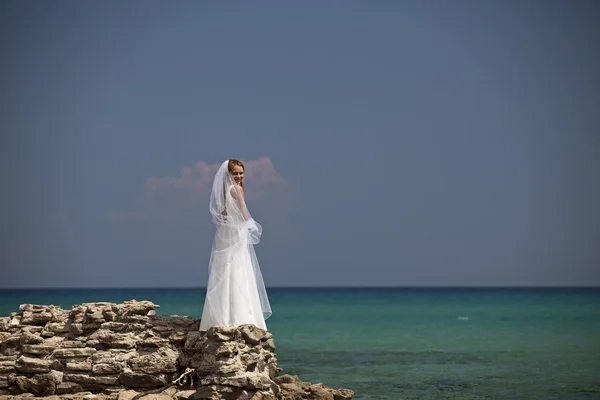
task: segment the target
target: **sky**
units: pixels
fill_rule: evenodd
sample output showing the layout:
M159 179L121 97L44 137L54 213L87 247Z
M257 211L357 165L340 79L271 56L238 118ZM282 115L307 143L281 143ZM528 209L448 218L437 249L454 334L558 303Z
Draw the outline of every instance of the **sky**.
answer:
M246 190L249 209L264 231L256 250L267 287L307 286L600 286L600 53L598 48L600 7L598 1L501 1L483 0L242 2L194 1L57 1L47 2L6 1L0 7L0 137L2 193L0 200L0 288L173 287L204 287L214 230L209 218L208 194L217 165L231 157L246 162Z

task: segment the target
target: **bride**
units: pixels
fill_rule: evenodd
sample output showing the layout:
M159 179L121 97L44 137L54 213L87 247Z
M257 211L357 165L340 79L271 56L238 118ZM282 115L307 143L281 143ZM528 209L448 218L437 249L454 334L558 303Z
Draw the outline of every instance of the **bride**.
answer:
M226 160L220 167L215 176L209 205L213 223L217 228L214 239L209 264L209 273L206 297L199 330L205 331L214 326L237 326L245 324L253 324L267 330L265 321L272 314L263 279L253 246L259 242L263 228L250 216L244 200L244 165L239 160Z

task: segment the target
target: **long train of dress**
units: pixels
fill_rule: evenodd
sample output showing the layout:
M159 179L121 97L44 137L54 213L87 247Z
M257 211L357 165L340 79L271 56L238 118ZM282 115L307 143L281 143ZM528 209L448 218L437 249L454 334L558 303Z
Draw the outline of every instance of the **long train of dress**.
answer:
M205 302L200 326L200 330L204 331L213 326L237 326L245 324L253 324L263 329L267 329L265 320L271 315L271 311L260 269L253 246L253 236L260 235L259 226L254 220L250 220L226 224L219 226L214 240L209 267L209 277Z

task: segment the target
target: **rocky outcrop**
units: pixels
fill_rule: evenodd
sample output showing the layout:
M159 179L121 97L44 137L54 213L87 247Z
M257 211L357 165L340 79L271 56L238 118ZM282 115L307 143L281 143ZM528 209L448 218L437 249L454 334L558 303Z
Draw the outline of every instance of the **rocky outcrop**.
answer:
M158 306L150 302L132 300L121 304L109 303L89 303L73 306L71 310L64 310L59 307L25 304L20 306L21 312L0 319L0 399L27 396L59 396L63 398L111 398L121 400L130 400L140 392L153 391L152 398L165 398L198 400L205 399L245 399L264 400L287 399L327 399L336 400L351 399L354 392L344 389L335 390L322 385L302 382L296 376L284 375L280 376L272 334L252 325L236 327L214 327L205 332L199 332L199 321L188 317L156 315L155 310Z

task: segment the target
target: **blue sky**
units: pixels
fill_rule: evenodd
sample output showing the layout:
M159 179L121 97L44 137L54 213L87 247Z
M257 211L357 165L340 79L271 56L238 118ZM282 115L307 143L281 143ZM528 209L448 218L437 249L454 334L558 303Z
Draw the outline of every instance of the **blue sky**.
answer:
M76 287L205 286L210 248L214 230L209 221L207 192L216 165L230 157L246 161L249 210L264 227L263 239L256 249L267 286L600 285L600 113L600 56L597 50L599 6L595 1L439 1L223 2L197 1L5 2L0 13L1 86L0 97L0 139L3 195L0 199L1 287Z

